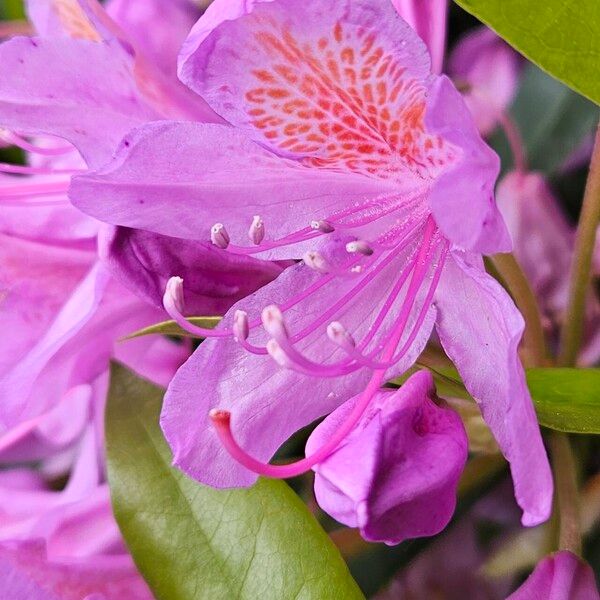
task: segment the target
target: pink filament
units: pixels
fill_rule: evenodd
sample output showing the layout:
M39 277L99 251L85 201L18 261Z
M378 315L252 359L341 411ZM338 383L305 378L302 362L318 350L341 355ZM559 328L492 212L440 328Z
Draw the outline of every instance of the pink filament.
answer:
M68 146L53 148L47 148L31 144L25 139L12 132L4 131L0 131L0 138L4 139L5 141L22 149L23 150L36 154L47 156L57 156L66 154L73 151L73 147Z
M67 175L81 172L85 172L81 169L58 169L39 167L35 167L24 165L17 165L5 163L0 163L0 172L15 174L32 175Z
M236 461L248 469L260 475L278 478L285 478L297 476L309 470L324 459L339 446L339 445L354 428L370 404L373 397L380 387L387 369L377 369L373 374L369 382L348 417L329 440L310 456L286 465L273 465L258 461L243 450L237 443L232 434L230 424L230 413L226 411L213 410L210 414L214 427L224 447ZM387 361L391 359L400 340L410 314L413 302L427 272L431 241L436 229L435 221L429 216L425 229L424 235L410 283L408 293L393 331L383 353L383 360Z
M63 181L27 183L24 182L13 185L4 185L0 186L0 199L7 199L26 198L44 196L51 196L60 194L64 194L68 191L69 185L69 180L61 180Z

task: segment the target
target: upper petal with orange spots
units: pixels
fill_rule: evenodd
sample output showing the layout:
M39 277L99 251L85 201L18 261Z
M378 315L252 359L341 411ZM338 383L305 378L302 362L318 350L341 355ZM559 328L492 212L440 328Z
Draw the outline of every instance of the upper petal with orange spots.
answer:
M214 108L234 124L247 128L278 152L298 157L311 166L339 170L349 170L385 179L412 176L430 179L457 156L458 150L438 136L426 134L424 123L429 65L426 49L414 33L386 3L309 1L290 0L264 3L255 6L252 13L234 21L225 21L204 43L192 59L203 64L202 76L188 83L207 98Z

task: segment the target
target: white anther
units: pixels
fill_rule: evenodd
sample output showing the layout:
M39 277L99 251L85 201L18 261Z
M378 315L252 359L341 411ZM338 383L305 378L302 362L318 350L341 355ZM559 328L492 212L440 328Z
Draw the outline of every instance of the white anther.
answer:
M278 342L274 339L270 339L266 344L266 348L268 353L278 365L284 368L291 368L291 363L288 356L281 348Z
M257 215L255 215L250 226L248 234L250 241L256 245L260 245L265 235L265 228L264 223L261 217Z
M374 250L363 240L357 240L346 243L346 251L350 253L359 253L365 256L369 256L373 254Z
M185 306L183 284L183 278L175 276L170 278L167 282L163 299L165 305L169 304L175 308L180 313L184 314Z
M235 341L246 340L249 335L249 327L248 316L246 312L242 310L236 310L234 314L233 323L233 333Z
M328 222L324 220L313 220L310 225L313 230L319 231L322 233L330 233L334 231L334 227Z
M262 310L261 317L264 328L269 335L276 338L282 336L288 336L283 315L280 309L275 305L269 305Z
M310 268L322 273L327 273L329 270L328 263L321 254L315 251L309 251L304 254L303 259L304 263Z
M217 223L212 226L211 231L211 242L216 246L222 249L226 249L230 242L230 237L226 229L222 223Z
M337 345L349 351L353 351L356 345L353 337L340 322L330 322L327 328L327 334L330 340Z
M362 272L363 270L363 269L362 265L356 265L352 267L351 267L350 271L357 274Z

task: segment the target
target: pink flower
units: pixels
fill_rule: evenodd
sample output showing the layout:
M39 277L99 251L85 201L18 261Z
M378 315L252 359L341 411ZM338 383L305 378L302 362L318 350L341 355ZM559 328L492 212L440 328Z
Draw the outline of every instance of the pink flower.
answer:
M63 3L52 0L32 0L27 7L40 37L14 39L1 46L0 125L13 131L3 133L6 139L28 151L32 157L29 166L0 165L0 173L11 173L0 178L0 199L9 212L4 218L5 231L36 238L94 242L99 223L68 207L66 195L72 174L85 169L85 164L98 165L108 160L125 133L141 123L168 117L206 121L221 121L203 100L180 83L175 76L176 52L199 12L186 3L173 1L166 6L157 0L124 3L117 0L109 1L106 14L93 3L75 3L67 10ZM209 241L184 243L157 234L103 226L99 241L101 256L115 277L138 296L160 307L163 284L171 275L184 275L188 286L189 308L195 314L221 314L234 302L281 273L282 266L248 257L231 257L217 253ZM47 134L64 138L76 146L86 162L66 142L39 140L33 143L13 132L31 135ZM27 183L14 175L31 174ZM162 33L149 36L149 30Z
M339 521L351 527L358 527L366 540L397 544L409 538L434 535L444 529L453 514L456 502L456 488L467 458L468 448L466 434L459 416L451 410L437 405L432 376L427 370L415 373L398 391L379 391L355 428L333 453L315 467L315 494L320 507ZM329 416L315 429L307 443L307 454L321 447L345 420L359 398L348 401Z
M566 551L560 551L547 557L538 564L534 571L520 588L506 599L509 600L536 600L540 599L555 600L600 600L594 573L590 567L573 553Z
M510 105L516 93L522 61L517 53L492 31L486 27L480 27L466 35L454 48L449 58L448 73L462 92L466 102L482 135L489 135L503 119L504 113Z
M387 3L298 0L247 3L216 0L194 27L180 56L180 76L233 126L164 122L142 126L125 138L113 161L95 172L74 178L70 197L77 206L101 220L186 239L205 240L212 236L217 245L233 253L273 259L305 259L251 297L238 303L215 332L194 330L212 336L179 371L168 389L161 424L173 449L176 464L198 480L219 487L250 485L258 473L287 477L307 470L327 457L354 428L385 380L405 371L420 354L434 327L510 462L525 525L539 523L549 516L552 492L550 471L517 352L524 324L507 294L483 269L481 254L509 250L509 237L492 195L499 159L482 141L459 94L446 77L432 75L426 47ZM281 443L295 431L339 406L366 385L352 412L326 444L298 464L284 466L265 465ZM169 286L164 305L185 326L177 279ZM217 434L207 415L211 411Z

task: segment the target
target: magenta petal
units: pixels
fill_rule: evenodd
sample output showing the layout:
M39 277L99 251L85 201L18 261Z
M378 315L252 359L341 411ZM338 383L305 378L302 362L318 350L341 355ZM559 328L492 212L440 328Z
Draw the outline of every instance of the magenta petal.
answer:
M426 44L431 55L432 71L437 74L441 73L444 61L446 39L448 0L390 0L402 17L417 33Z
M130 558L126 556L102 556L90 561L49 561L42 540L22 542L8 542L0 545L0 578L3 584L2 593L11 600L76 600L101 598L105 600L152 600L153 596L136 570Z
M527 526L537 525L550 517L553 489L552 477L532 401L526 384L524 372L517 352L524 328L523 319L505 290L485 272L479 259L473 265L468 263L472 258L455 252L447 261L435 302L439 312L436 328L445 351L457 367L468 390L478 402L485 420L510 464L517 501L523 510L522 523Z
M52 39L16 38L0 45L0 126L29 134L51 134L68 140L80 150L90 165L99 165L109 159L125 133L143 122L157 118L156 114L145 106L140 98L134 82L131 59L125 53L105 44L60 38Z
M216 223L225 223L233 242L248 245L248 231L253 215L258 214L263 218L269 237L276 238L291 233L290 224L303 228L315 219L323 219L352 202L395 191L393 184L353 173L328 171L306 167L294 161L276 156L234 129L226 126L194 123L162 122L143 126L126 137L113 163L97 172L74 177L70 193L71 201L83 211L108 223L147 230L175 237L206 241L210 239L209 228Z
M538 564L533 572L517 591L510 595L506 600L600 600L600 595L597 587L594 573L590 566L574 554L568 551L560 551L545 558Z
M465 431L459 416L448 408L441 408L432 401L435 395L431 374L425 370L414 374L398 391L381 391L354 430L335 452L315 467L315 493L320 506L338 521L353 527L359 527L364 539L395 544L409 538L434 535L447 525L455 509L457 484L467 458L468 445ZM344 420L357 398L342 405L314 430L307 444L307 454L311 454L329 438Z
M19 419L34 417L48 408L41 405L44 400L39 398L31 399L30 395L35 381L51 358L58 352L65 343L76 335L93 316L100 302L109 280L108 273L97 264L91 270L59 312L52 324L39 341L22 360L0 378L0 394L3 400L0 410L1 420L9 426L16 424Z
M481 27L468 33L455 47L450 57L448 71L458 86L467 88L463 95L468 106L482 135L490 134L498 123L499 116L508 108L513 99L517 89L521 59L515 51L491 30L486 27Z
M105 227L99 236L99 252L113 275L139 297L162 309L162 299L167 281L171 276L180 276L184 281L186 315L222 315L234 303L272 280L282 272L282 266L272 262L259 260L222 251L210 243L174 238L137 229Z
M499 158L484 142L477 131L463 99L447 77L441 76L435 80L430 90L431 97L426 118L430 131L439 135L463 150L462 160L455 167L444 172L435 181L429 197L429 205L438 225L445 235L460 248L486 254L511 251L510 237L494 199L494 187L500 166Z

